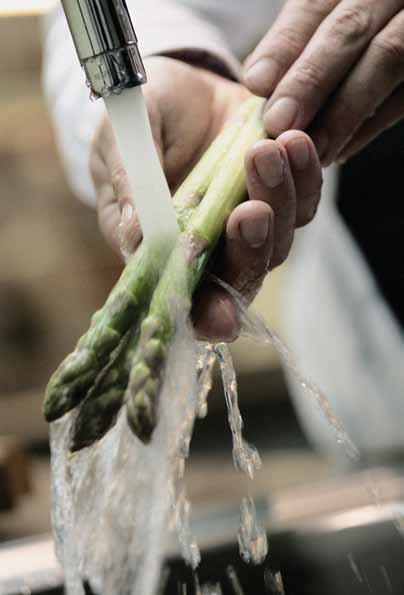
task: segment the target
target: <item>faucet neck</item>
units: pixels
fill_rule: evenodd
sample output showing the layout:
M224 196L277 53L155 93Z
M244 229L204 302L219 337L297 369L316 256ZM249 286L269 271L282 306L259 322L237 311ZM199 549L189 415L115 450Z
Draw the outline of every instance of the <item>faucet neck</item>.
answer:
M85 71L88 83L94 97L104 97L114 93L118 93L125 89L143 84L147 81L146 73L138 47L138 42L128 9L125 0L61 0L80 62Z

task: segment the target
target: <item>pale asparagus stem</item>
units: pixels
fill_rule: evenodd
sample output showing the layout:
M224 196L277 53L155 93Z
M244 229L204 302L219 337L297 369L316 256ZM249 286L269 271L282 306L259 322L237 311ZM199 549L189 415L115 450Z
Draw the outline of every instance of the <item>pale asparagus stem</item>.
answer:
M173 204L179 219L179 228L183 231L195 209L200 203L206 193L213 178L224 157L237 138L251 111L251 102L245 101L237 112L226 124L222 131L211 144L207 150L179 188L173 198Z
M157 399L164 371L166 358L175 324L175 308L189 307L192 295L202 276L206 265L222 232L226 219L230 213L244 198L246 191L246 177L244 165L245 154L254 143L266 136L262 118L264 99L252 98L248 102L250 110L248 118L225 156L200 204L195 210L185 230L179 237L161 278L155 289L148 314L141 326L141 335L132 370L126 396L128 420L133 430L141 440L147 442L150 438L157 421ZM148 390L149 382L153 387L153 391Z
M130 259L121 276L102 309L95 313L92 319L90 328L78 343L76 348L62 363L50 379L46 392L44 406L44 415L48 421L53 421L74 407L84 399L104 367L108 366L111 353L120 343L128 328L137 324L137 320L147 308L159 275L170 252L162 246L158 248L143 244ZM251 109L246 103L218 136L176 193L173 200L179 227L183 229L210 183L223 156L238 134Z

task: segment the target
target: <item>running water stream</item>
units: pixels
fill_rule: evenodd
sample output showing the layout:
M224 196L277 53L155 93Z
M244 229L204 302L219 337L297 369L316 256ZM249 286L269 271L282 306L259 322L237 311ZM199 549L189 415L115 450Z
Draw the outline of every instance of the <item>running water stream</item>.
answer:
M312 381L306 378L300 369L292 354L277 335L270 328L268 324L264 319L251 309L249 309L242 296L230 286L219 279L215 278L216 282L224 288L231 296L238 309L241 325L241 335L251 339L257 343L269 344L275 349L285 367L290 371L301 386L305 397L314 401L324 416L335 436L336 441L343 450L348 458L355 462L359 460L360 456L359 450L348 434L340 421L336 416L328 400L319 387L315 385Z
M142 86L124 90L121 94L114 94L104 99L118 145L128 176L131 193L144 237L151 240L166 237L169 242L175 239L177 232L177 226L175 213L171 203L171 194L158 157L153 137ZM128 251L124 243L121 249L126 256Z

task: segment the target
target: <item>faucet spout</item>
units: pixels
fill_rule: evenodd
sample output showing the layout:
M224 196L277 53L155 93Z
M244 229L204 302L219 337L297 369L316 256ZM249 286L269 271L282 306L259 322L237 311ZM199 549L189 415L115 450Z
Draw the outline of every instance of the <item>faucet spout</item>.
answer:
M146 74L138 46L138 42L125 0L61 0L80 62L85 71L88 83L94 97L98 98L108 96L112 93L119 93L128 88L144 84L147 80Z

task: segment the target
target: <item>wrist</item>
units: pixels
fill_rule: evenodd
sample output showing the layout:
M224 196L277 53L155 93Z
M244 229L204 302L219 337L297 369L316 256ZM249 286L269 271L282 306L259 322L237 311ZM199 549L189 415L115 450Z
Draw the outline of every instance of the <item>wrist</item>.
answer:
M229 80L236 81L240 81L240 71L239 66L234 59L230 62L216 53L200 48L184 48L161 52L150 56L146 60L156 57L162 57L182 62L192 66L206 70L218 75Z

